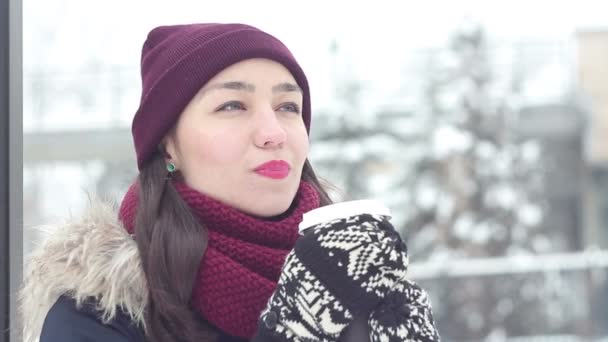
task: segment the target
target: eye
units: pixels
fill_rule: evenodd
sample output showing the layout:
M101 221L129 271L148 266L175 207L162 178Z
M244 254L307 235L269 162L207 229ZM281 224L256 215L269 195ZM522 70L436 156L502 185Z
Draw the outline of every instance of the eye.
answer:
M225 103L218 107L215 111L230 111L245 110L245 107L241 102L237 101L230 101Z
M284 111L291 112L298 114L300 113L300 108L296 103L290 102L289 103L285 103L281 104L278 110L280 111Z

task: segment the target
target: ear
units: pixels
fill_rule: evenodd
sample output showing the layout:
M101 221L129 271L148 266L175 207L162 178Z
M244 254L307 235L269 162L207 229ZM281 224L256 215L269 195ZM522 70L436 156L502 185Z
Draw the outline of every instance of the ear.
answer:
M162 141L159 147L167 163L170 162L174 163L177 166L179 163L178 157L179 155L176 141L173 135L168 134Z

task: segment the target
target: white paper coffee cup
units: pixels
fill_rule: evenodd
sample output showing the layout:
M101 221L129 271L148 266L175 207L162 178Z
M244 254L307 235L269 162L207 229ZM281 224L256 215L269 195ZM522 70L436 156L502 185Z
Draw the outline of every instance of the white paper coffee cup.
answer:
M338 219L350 217L362 214L368 214L386 217L390 219L391 215L389 208L379 201L377 200L365 199L367 200L358 200L342 202L329 205L314 209L304 214L302 222L299 225L299 231L301 235L305 230L318 224Z

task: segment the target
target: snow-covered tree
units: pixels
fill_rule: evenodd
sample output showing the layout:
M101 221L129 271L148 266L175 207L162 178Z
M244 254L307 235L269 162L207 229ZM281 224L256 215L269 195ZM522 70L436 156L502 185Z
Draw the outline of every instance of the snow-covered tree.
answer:
M419 114L427 117L426 155L415 164L415 179L402 190L411 193L405 231L414 255L438 262L458 259L544 253L552 251L551 233L543 224L543 162L540 142L523 139L518 132L518 79L513 79L513 69L503 70L494 63L492 52L485 34L481 28L473 26L457 32L452 39L448 49L438 51L429 61L424 106ZM568 315L555 318L547 311L558 309L547 303L555 302L547 292L549 280L536 276L505 276L489 278L473 278L444 281L433 285L438 301L438 319L451 322L445 329L452 338L467 339L480 339L488 336L545 333L555 321L564 321Z
M332 107L315 113L312 158L321 175L337 183L349 198L380 198L391 207L394 215L393 221L407 239L413 261L442 262L448 260L484 257L528 255L551 252L555 233L543 224L543 199L544 169L542 146L538 141L524 139L519 133L519 84L525 76L503 65L497 65L483 29L473 26L459 31L452 37L449 48L431 51L422 74L421 100L418 106L396 107L372 113L363 112L364 87L351 70L335 69L336 100ZM451 280L435 279L424 284L431 290L442 333L451 339L474 340L492 337L535 334L550 331L557 333L573 327L568 322L576 313L567 311L564 305L573 301L564 299L565 291L555 287L555 276L521 275L480 277ZM334 49L335 58L345 59Z

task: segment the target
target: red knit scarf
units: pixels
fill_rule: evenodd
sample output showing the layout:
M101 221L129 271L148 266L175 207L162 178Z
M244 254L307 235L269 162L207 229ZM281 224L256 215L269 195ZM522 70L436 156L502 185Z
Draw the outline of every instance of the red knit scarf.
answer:
M209 241L199 269L197 282L192 295L192 303L207 321L228 334L249 339L255 334L257 319L275 289L285 257L293 247L298 236L298 226L304 213L319 206L319 195L312 185L302 181L291 209L283 216L270 220L253 217L238 211L193 189L182 183L174 182L174 186L195 215L208 230ZM136 185L130 187L122 202L119 215L129 232L133 233L138 194Z

